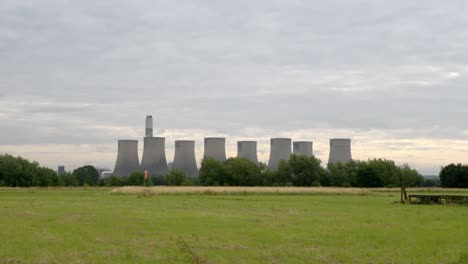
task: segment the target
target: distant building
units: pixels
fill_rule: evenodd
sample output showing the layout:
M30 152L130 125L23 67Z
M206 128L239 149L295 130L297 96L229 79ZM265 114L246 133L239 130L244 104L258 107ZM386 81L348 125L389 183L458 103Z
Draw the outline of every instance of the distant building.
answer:
M101 177L103 177L103 174L107 172L110 172L112 175L112 171L108 168L95 167L96 170L100 176Z
M63 176L65 173L65 166L61 165L59 166L58 167L57 173L59 176Z
M100 178L105 178L109 177L113 175L113 172L109 170L105 171L100 172Z

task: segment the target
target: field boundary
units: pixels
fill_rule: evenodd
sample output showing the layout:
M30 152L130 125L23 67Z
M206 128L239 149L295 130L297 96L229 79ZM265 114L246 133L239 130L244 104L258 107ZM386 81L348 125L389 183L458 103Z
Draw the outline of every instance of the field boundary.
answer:
M147 196L156 195L188 194L199 195L227 195L265 194L288 195L307 195L322 194L345 195L367 195L373 193L380 193L399 192L401 188L351 188L329 187L256 187L212 186L158 186L148 187L129 186L125 187L119 187L111 190L111 194L130 194ZM434 188L407 188L407 191L422 193L468 193L468 189L456 189Z

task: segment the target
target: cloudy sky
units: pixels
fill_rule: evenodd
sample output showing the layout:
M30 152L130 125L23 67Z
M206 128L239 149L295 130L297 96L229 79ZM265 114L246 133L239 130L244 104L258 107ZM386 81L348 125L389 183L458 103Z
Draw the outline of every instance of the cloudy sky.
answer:
M269 160L269 137L290 137L294 140L313 140L315 153L325 164L328 158L330 137L352 137L353 158L362 159L380 157L408 163L424 174L437 174L442 164L468 161L468 2L464 0L453 1L427 0L338 0L322 1L298 0L179 1L129 0L73 1L61 0L1 0L0 8L0 151L33 159L52 168L63 163L69 170L88 163L113 169L116 157L118 139L139 139L141 148L146 114L154 115L157 136L166 136L168 160L173 160L175 139L196 139L197 159L202 157L204 136L226 136L228 156L235 156L237 140L259 140L259 160Z

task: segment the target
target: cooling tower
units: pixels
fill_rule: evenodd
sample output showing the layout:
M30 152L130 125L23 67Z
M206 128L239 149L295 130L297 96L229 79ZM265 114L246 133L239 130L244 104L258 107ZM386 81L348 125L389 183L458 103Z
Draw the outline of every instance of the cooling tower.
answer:
M144 150L141 163L141 170L144 171L145 169L148 171L148 175L163 175L167 173L168 169L165 152L165 138L161 137L144 137Z
M297 142L293 142L293 154L297 155L312 156L313 156L313 142L309 141L295 141Z
M238 148L237 157L240 158L245 158L255 163L256 164L258 164L257 151L257 142L255 141L238 141Z
M210 157L216 160L221 161L225 161L226 159L225 142L225 138L205 138L204 141L204 157Z
M139 170L138 147L138 140L118 140L118 152L117 159L114 170L114 175L119 176L128 176L133 172Z
M328 163L334 163L338 162L345 163L351 160L352 160L351 151L351 139L330 139L330 150Z
M179 141L175 141L175 151L174 160L172 165L172 169L179 169L185 172L187 176L193 178L198 176L198 170L196 162L195 153L195 141L181 140L177 140Z
M291 139L289 138L272 138L271 140L271 144L270 157L268 165L268 169L273 171L277 170L279 163L280 160L285 160L285 161L289 160L289 159L291 155Z
M146 116L145 134L145 137L153 137L153 120L152 116L148 115L149 116Z

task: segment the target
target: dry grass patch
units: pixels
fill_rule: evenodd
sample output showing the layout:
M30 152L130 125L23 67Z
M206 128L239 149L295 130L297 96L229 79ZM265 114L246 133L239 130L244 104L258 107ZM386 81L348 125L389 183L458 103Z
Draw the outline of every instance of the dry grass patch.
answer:
M130 186L126 187L121 187L113 189L110 193L117 194L134 194L140 196L171 194L217 194L221 195L228 194L345 194L364 195L369 193L369 189L355 188L334 188L312 187L226 187L204 186L165 186L143 187Z

